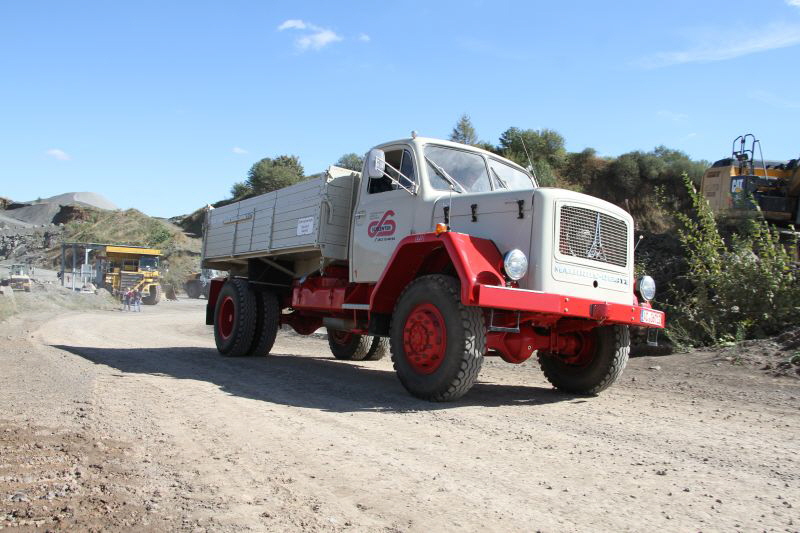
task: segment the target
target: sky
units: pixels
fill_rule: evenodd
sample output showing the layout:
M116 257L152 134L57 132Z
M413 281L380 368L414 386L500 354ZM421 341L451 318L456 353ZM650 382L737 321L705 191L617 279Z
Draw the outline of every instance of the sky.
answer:
M178 216L228 196L232 184L245 178L250 165L261 158L297 154L308 174L319 172L348 152L364 153L381 142L408 137L413 129L425 136L446 138L461 114L469 114L480 138L494 143L507 127L555 129L565 137L569 152L591 147L606 157L663 145L712 161L729 156L732 138L750 131L760 138L766 159L788 159L800 156L800 0L641 2L460 0L369 2L345 1L76 1L0 0L0 195L22 201L73 191L98 191L122 208L135 207L152 216Z

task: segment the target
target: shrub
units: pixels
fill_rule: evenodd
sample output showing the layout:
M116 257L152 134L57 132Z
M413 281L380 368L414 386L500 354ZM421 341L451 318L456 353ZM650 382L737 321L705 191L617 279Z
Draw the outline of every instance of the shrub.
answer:
M741 230L726 241L722 236L713 214L705 199L694 187L690 178L684 174L683 179L690 197L693 217L680 212L675 215L680 225L678 235L686 255L687 271L683 285L685 290L670 295L668 336L677 344L691 346L710 345L779 333L787 327L800 322L800 276L791 254L781 241L779 231L758 218L746 221ZM797 247L796 241L789 246Z

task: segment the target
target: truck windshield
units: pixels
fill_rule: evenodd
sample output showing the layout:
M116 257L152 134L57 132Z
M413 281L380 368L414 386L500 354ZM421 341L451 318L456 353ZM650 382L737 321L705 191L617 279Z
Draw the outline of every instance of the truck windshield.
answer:
M429 176L432 187L438 190L449 190L451 186L445 177L441 176L436 167L440 167L459 184L462 189L467 192L486 192L492 190L484 158L480 154L438 146L426 146L425 155L428 162Z
M530 189L536 187L530 176L520 170L494 159L489 158L489 165L493 176L498 184L496 188L517 190L524 189Z
M147 271L154 271L158 270L159 264L158 257L149 256L145 256L140 258L139 263L139 269Z

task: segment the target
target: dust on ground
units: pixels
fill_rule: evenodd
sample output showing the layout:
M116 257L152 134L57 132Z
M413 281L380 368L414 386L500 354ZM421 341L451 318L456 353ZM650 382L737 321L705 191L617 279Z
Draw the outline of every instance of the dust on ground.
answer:
M598 397L569 396L551 389L532 360L518 366L487 358L477 385L460 402L433 404L411 398L401 387L388 361L350 362L333 360L323 339L280 334L272 357L224 358L216 353L210 328L204 325L204 300L178 300L130 313L119 310L25 313L0 324L0 405L5 406L0 427L0 527L19 525L34 531L74 529L224 531L505 531L735 530L798 531L800 464L796 453L800 431L800 379L766 374L747 365L731 364L712 351L632 359L619 382Z
M718 348L713 351L719 354L719 363L725 362L734 365L743 366L773 376L784 376L800 379L800 327L795 327L775 337L767 339L750 340L728 346Z

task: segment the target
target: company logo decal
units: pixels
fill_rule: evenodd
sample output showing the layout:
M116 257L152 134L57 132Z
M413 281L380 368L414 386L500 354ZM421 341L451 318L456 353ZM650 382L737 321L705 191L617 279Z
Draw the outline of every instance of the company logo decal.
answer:
M368 224L367 231L368 235L372 238L376 238L376 240L389 240L382 238L394 235L396 228L396 223L391 217L395 216L395 212L392 210L388 210L378 219L377 217Z

